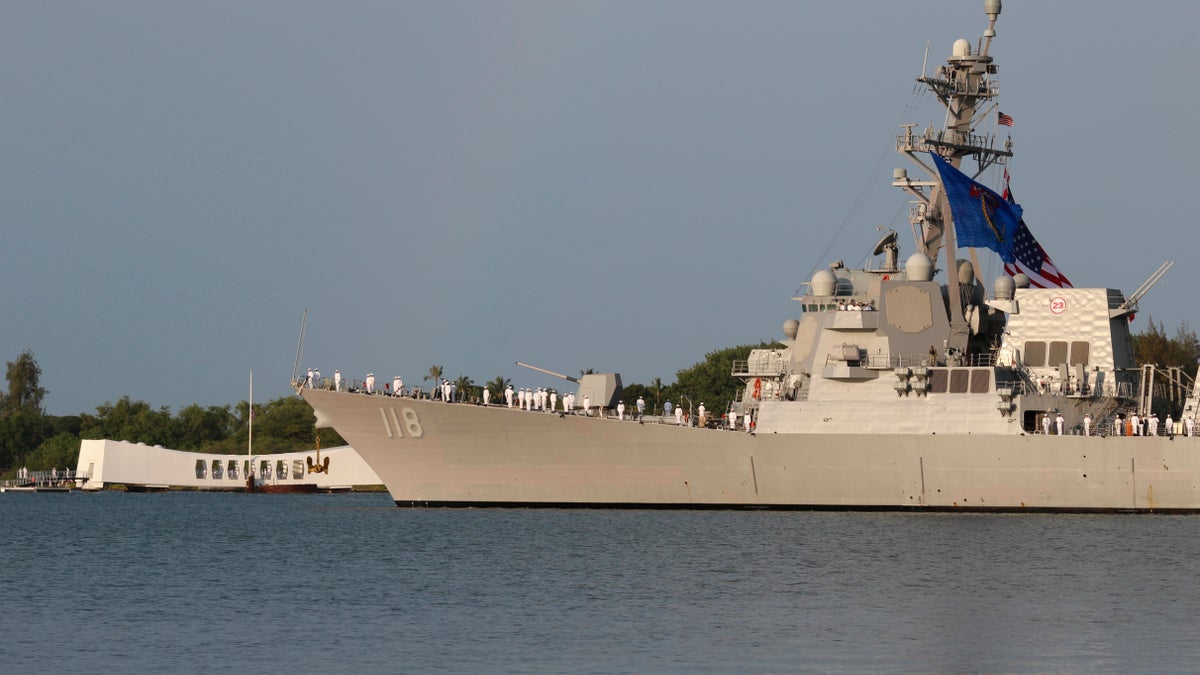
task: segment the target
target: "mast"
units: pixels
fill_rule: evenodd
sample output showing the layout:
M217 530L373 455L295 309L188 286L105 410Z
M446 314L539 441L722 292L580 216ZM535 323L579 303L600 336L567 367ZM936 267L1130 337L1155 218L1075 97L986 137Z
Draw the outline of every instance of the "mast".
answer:
M951 212L936 169L917 153L936 152L961 171L964 157L972 157L977 163L976 177L992 165L1004 165L1011 156L1011 137L999 146L991 133L977 134L974 127L993 111L994 105L981 112L981 107L998 95L999 91L991 76L999 71L989 54L997 20L1001 10L1001 0L985 0L984 7L989 23L974 53L970 42L960 38L954 42L951 57L930 76L923 71L917 81L926 86L946 109L945 126L940 130L928 128L918 135L911 124L903 125L905 130L897 139L897 150L908 158L928 176L928 180L911 180L905 169L897 169L893 175L893 184L917 198L909 216L919 249L935 263L944 247L950 310L951 333L948 346L964 351L970 331L964 314L958 280L955 237Z

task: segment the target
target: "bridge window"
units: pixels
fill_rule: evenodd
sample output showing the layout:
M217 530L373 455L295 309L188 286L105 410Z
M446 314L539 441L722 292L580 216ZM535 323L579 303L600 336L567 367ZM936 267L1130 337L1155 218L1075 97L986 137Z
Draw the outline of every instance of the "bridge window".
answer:
M1052 366L1056 366L1067 363L1068 349L1068 343L1065 341L1052 341L1049 345L1049 356L1047 365Z
M970 393L987 393L990 388L990 378L991 370L979 369L971 371L970 386Z
M203 459L197 459L195 465L195 476L199 479L207 477L207 465Z
M1046 365L1046 346L1045 342L1039 341L1028 341L1025 343L1023 360L1024 364L1029 367L1041 367Z
M227 466L226 474L229 479L238 479L238 465L237 460L229 460Z
M269 460L262 460L260 464L260 469L259 474L260 478L264 480L268 480L272 478L271 465Z
M298 480L303 478L304 474L304 461L297 459L292 461L292 478Z
M285 464L283 460L277 460L276 465L276 476L282 480L287 479L287 469Z
M968 384L970 371L965 369L955 369L950 371L950 380L949 393L966 393L968 389Z
M1090 343L1085 341L1076 341L1071 343L1070 365L1088 365L1089 357Z
M947 370L943 369L933 369L930 374L930 393L946 393L948 386L949 375Z
M223 469L222 465L221 460L212 459L211 475L213 479L218 480L222 479L223 475Z

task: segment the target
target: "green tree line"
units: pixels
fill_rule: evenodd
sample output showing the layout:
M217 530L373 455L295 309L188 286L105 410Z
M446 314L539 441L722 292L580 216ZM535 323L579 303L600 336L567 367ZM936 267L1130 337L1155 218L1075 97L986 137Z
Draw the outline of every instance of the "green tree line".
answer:
M1139 364L1154 364L1161 367L1180 367L1188 376L1194 376L1200 360L1200 340L1195 332L1184 322L1178 327L1174 337L1168 336L1162 322L1155 323L1149 316L1147 330L1132 336L1135 362Z
M98 406L93 413L64 416L46 415L42 406L46 391L40 385L41 370L31 350L26 350L7 366L7 389L0 397L0 471L10 472L21 466L34 470L75 467L82 439L109 439L157 445L172 449L221 454L243 454L247 448L250 407L246 400L232 406L210 406L188 405L174 415L167 406L156 408L143 401L136 401L127 396ZM311 408L298 397L291 396L253 405L254 452L261 455L312 449L318 441ZM333 429L323 429L318 432L321 447L344 446L345 442Z

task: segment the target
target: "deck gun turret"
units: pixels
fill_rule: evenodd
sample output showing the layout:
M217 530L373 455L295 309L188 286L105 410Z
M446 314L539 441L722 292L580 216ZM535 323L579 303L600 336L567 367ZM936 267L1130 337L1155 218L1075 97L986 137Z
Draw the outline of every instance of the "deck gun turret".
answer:
M586 396L590 400L593 407L600 406L604 408L615 408L623 392L621 378L618 373L584 373L580 379L517 361L516 365L520 366L574 383L578 384L576 395L576 406L582 406Z

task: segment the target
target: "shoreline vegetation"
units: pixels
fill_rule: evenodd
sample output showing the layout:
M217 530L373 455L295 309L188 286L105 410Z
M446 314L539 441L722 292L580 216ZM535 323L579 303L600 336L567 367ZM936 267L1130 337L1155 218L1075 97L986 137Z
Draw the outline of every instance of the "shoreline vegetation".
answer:
M318 447L327 448L348 444L333 429L314 429L311 407L294 395L254 404L252 412L247 401L221 406L187 405L174 414L167 405L155 409L148 403L125 396L98 406L93 413L61 416L46 415L41 403L49 393L40 385L41 368L29 348L7 364L7 390L0 394L0 478L13 478L19 466L34 470L75 467L82 439L112 439L202 453L233 455L244 453L251 412L254 420L254 449L256 455L306 451ZM634 383L624 384L622 397L627 409L634 410L637 399L644 398L648 414L662 414L666 402L687 407L703 401L711 412L724 411L744 385L731 375L733 361L746 359L752 349L780 349L785 347L776 341L717 349L689 368L678 371L674 382L668 383L657 377L648 384ZM1183 322L1172 337L1151 317L1145 330L1133 336L1135 362L1178 367L1191 376L1200 361L1200 338ZM503 401L503 390L514 382L501 376L479 385L470 377L460 375L453 380L462 399L468 403L482 401L484 388L490 389L492 402ZM435 387L446 371L439 365L433 365L421 381Z

